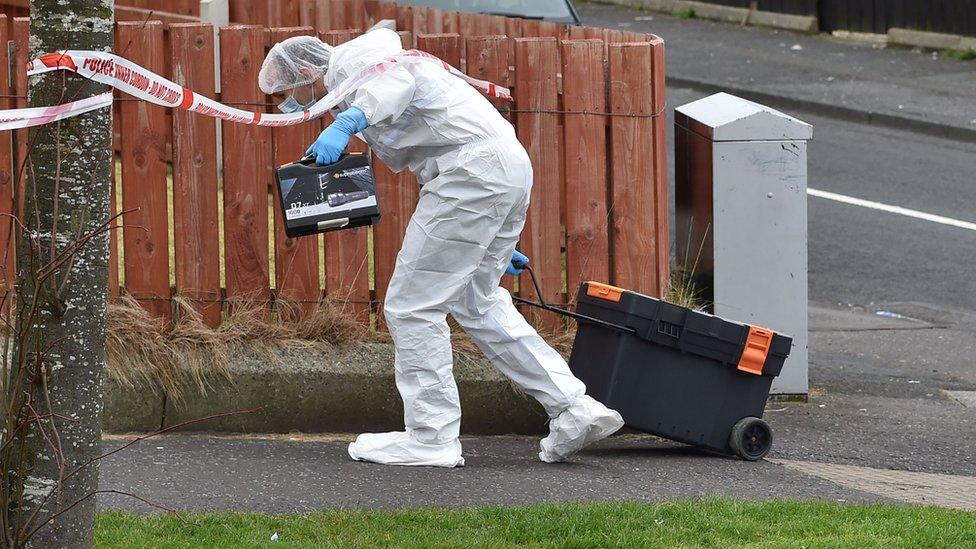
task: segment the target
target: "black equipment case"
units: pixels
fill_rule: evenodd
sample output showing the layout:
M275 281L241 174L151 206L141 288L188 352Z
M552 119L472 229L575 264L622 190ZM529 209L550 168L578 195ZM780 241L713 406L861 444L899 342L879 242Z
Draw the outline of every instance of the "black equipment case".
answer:
M380 213L369 155L349 154L333 164L322 166L315 165L312 157L306 157L297 162L282 166L276 170L276 178L286 235L291 238L337 230L374 225L379 221Z

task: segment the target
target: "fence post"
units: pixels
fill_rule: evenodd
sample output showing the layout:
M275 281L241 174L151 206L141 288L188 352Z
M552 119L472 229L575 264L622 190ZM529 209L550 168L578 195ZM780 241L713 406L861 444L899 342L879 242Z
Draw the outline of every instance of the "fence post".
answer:
M654 120L665 116L664 79L663 66L656 66L653 44L645 43L609 44L609 58L612 160L612 201L609 208L612 213L611 244L613 253L612 276L615 284L644 294L661 297L667 292L669 273L669 255L666 162L661 162L665 141L654 125Z
M270 298L268 212L268 196L269 182L273 180L273 168L270 130L266 127L235 123L223 124L224 136L223 158L224 162L224 244L226 291L229 300L253 300L258 303L264 315L268 315ZM220 34L222 97L224 103L255 111L257 116L264 112L267 98L257 87L257 76L264 57L265 28L257 26L231 26L222 29Z
M6 319L8 300L15 278L14 262L16 254L16 238L17 232L14 228L14 198L15 170L11 131L0 132L0 214L4 214L0 219L0 268L2 276L0 278L2 297L0 314ZM6 15L0 15L0 44L3 48L3 52L0 56L0 95L7 96L0 99L0 109L11 109L16 102L10 97L12 90L10 78L12 43L8 43L8 24Z
M517 135L531 157L534 174L534 183L531 194L531 204L519 248L532 259L546 302L563 303L561 243L562 236L560 219L561 143L558 109L557 75L559 71L559 56L557 40L550 38L521 38L516 40L516 69L515 96L518 112L516 118ZM552 313L541 314L544 327L553 328L561 327L561 319ZM522 284L519 293L530 299L538 298L532 286Z
M124 215L123 243L125 254L125 290L155 316L169 320L171 315L168 251L167 177L166 146L167 124L165 108L142 101L126 101L121 104L122 191L123 210L130 211ZM164 65L163 29L161 21L150 21L143 23L118 23L116 45L129 59L151 71L162 73Z
M583 281L591 280L609 282L609 246L606 195L607 185L606 116L602 114L607 112L606 83L604 76L604 43L600 39L562 42L563 105L565 110L564 127L566 189L565 202L567 289L571 297Z
M356 228L325 234L326 295L330 298L347 302L359 322L368 326L370 321L369 257L368 252L369 228ZM331 45L336 46L355 38L359 33L355 31L330 31L321 36L323 40ZM355 137L350 141L349 152L366 152L368 149L362 141Z
M17 186L14 190L18 201L16 205L18 215L23 217L23 202L25 174L29 136L29 129L21 129L14 132L17 143L15 152L14 172ZM29 51L28 47L30 22L28 17L14 17L13 22L13 40L16 50L14 57L14 67L26 67L29 60ZM27 96L28 84L27 70L15 71L12 77L15 91L15 107L24 108L28 106Z
M188 298L208 326L217 327L221 320L221 309L217 169L217 123L213 118L181 110L173 110L173 172L174 240L177 295ZM173 81L206 97L214 97L215 82L214 71L214 30L211 24L175 24L170 26L170 39L173 73Z

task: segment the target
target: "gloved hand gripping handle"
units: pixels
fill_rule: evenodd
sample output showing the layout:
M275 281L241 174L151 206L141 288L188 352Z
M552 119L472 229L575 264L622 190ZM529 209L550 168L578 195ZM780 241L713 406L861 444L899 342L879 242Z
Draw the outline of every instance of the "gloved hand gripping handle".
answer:
M305 153L313 155L318 165L328 165L336 162L348 146L351 136L362 131L368 127L368 122L362 110L356 107L351 107L338 115L333 123L328 126L308 149Z

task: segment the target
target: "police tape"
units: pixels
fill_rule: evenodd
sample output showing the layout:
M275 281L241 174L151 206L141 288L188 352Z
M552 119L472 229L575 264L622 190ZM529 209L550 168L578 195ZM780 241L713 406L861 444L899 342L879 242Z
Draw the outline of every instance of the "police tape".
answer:
M231 107L195 92L113 53L89 51L65 50L44 55L28 64L28 75L33 76L59 70L68 71L113 87L134 97L161 106L186 110L232 122L260 126L291 126L322 117L364 84L398 67L422 64L437 65L465 81L489 97L512 101L511 93L507 88L469 76L433 55L417 50L407 50L365 68L354 77L347 79L304 112L283 114L254 112ZM111 105L112 91L91 97L54 106L0 110L0 130L20 129L44 124L68 118Z

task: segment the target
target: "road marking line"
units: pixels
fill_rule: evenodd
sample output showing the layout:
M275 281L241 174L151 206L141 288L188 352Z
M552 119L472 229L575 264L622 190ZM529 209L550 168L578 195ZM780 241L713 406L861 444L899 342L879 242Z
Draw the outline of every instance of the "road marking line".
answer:
M955 227L969 230L976 231L976 223L964 221L910 209L862 199L856 198L816 189L808 188L807 192L811 196L881 211Z

